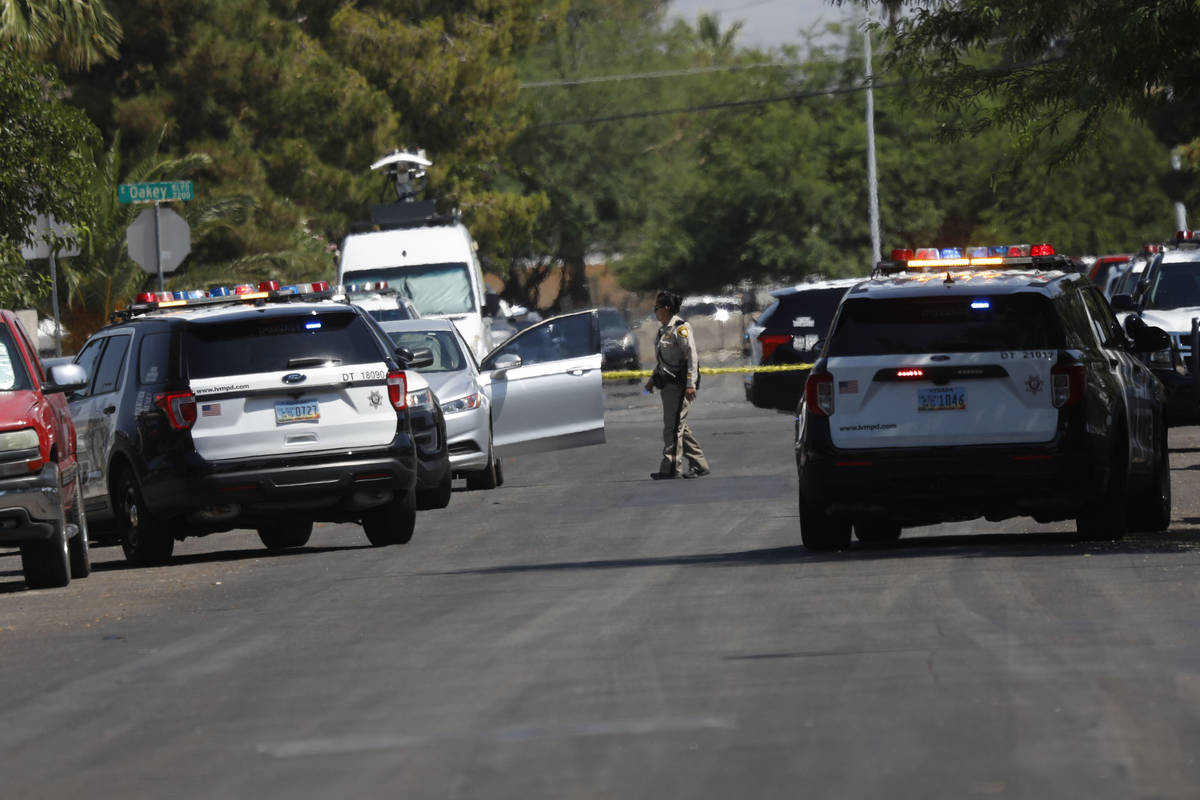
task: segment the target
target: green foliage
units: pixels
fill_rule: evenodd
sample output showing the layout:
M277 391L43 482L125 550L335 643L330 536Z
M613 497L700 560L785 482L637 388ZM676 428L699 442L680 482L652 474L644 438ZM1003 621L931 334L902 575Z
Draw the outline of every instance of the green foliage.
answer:
M45 59L71 70L79 70L116 56L121 34L120 27L100 0L7 0L0 8L0 45L13 52L37 59Z
M10 258L13 246L27 241L27 231L39 213L77 226L87 226L92 208L84 191L90 176L89 148L97 141L97 132L83 113L59 101L62 88L51 68L36 65L24 58L0 49L0 245L7 246Z

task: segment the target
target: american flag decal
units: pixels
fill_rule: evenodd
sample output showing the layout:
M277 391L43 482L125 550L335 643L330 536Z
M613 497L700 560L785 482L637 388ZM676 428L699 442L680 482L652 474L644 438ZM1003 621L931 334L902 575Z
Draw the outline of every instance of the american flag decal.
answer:
M220 403L208 403L204 404L201 404L201 416L219 416L221 413L221 408Z
M857 380L849 380L847 381L838 381L838 388L840 393L847 394L854 394L858 392L858 384Z

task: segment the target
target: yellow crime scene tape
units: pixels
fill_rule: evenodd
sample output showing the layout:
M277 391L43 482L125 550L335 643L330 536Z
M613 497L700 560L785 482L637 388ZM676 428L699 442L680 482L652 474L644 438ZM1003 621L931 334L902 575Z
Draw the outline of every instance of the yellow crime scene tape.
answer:
M813 363L801 363L799 364L751 366L731 367L701 367L699 370L701 374L716 374L778 372L808 370L813 367ZM652 374L652 370L615 370L602 372L603 380L617 380L647 378Z

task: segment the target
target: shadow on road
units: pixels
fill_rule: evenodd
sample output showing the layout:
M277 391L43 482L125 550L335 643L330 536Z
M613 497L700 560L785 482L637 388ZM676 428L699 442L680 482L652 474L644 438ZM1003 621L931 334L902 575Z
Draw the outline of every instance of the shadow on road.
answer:
M1132 534L1119 541L1080 541L1072 533L1051 533L1039 532L924 536L914 533L892 545L870 546L855 542L847 550L829 553L811 553L800 546L689 555L583 561L503 565L470 569L422 573L426 575L488 575L567 571L605 570L673 566L720 567L787 565L854 560L875 560L945 556L964 558L1000 558L1073 556L1088 555L1099 556L1184 553L1200 550L1200 532L1174 531L1154 534Z
M250 559L275 558L286 558L304 555L372 549L371 544L362 545L330 546L306 546L292 549L273 551L265 548L224 550L173 556L169 562L163 565L140 567L121 559L92 564L92 572L133 570L142 569L168 569L172 567L193 564L217 563Z

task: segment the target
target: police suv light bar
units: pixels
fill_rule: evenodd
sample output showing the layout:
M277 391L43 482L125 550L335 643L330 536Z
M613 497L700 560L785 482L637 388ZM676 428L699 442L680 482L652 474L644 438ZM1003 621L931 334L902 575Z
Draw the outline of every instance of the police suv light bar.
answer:
M270 280L255 284L243 284L232 287L213 286L208 290L183 290L171 292L145 292L138 294L134 303L113 313L113 318L127 319L133 316L163 309L204 306L245 302L284 302L296 299L312 300L329 298L332 294L326 281L281 286L278 281Z
M913 270L944 270L950 268L977 268L981 267L1004 268L1037 268L1044 265L1061 264L1062 257L1056 255L1053 246L1047 243L1032 245L1027 244L992 246L974 246L965 248L951 247L943 248L893 249L890 260L880 262L876 270L887 274Z

